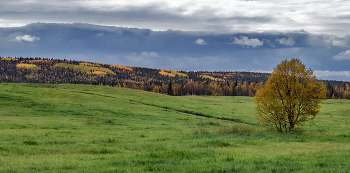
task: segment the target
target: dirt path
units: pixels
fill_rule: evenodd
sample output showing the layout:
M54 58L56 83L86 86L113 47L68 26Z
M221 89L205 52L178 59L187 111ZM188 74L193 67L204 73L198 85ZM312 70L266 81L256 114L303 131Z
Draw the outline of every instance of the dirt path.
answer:
M177 111L175 112L187 115L199 117L206 118L211 118L219 120L231 122L232 123L245 125L249 126L253 126L254 125L242 123L235 121L227 119L222 119L213 117L209 117L198 115L187 113L175 110L172 111Z
M152 106L165 109L171 111L175 111L173 112L184 114L186 115L199 117L206 118L210 118L220 120L227 121L233 123L245 125L249 126L253 126L252 124L248 124L236 121L232 119L226 118L221 117L223 118L221 118L208 116L196 114L193 114L181 111L182 110L170 109L172 108L157 105L146 103L139 101L137 103L143 104L145 105Z

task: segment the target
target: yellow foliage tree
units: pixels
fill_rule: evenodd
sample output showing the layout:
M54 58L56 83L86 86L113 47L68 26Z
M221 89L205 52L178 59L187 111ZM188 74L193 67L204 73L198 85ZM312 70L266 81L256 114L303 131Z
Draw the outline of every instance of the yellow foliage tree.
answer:
M159 93L160 93L160 88L157 86L155 86L152 90L152 92Z
M305 65L298 59L293 59L289 61L287 60L282 61L274 70L263 88L257 91L255 98L255 100L257 107L257 117L260 121L262 125L272 125L276 127L279 132L287 132L292 133L296 125L300 125L304 122L308 122L312 123L317 114L319 113L320 105L326 97L326 87L322 82L317 80L311 69L306 69Z

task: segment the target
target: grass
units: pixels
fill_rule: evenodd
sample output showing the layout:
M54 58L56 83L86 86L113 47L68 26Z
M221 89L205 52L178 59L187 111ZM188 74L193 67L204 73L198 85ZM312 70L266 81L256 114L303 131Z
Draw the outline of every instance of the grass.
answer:
M28 64L20 63L22 64L17 64L16 67L19 68L23 68L33 70L40 70L41 68L34 64Z
M125 66L117 65L110 65L111 68L116 68L123 69L131 71L133 71L132 67Z
M89 73L92 72L97 71L101 73L102 72L114 75L116 75L117 74L109 69L101 67L98 67L99 64L81 63L78 65L71 64L65 63L58 63L54 65L57 67L66 68L76 70L76 71Z
M223 79L217 78L207 75L200 75L200 77L207 79L213 80L216 81L225 81Z
M1 60L13 61L18 60L17 58L1 58Z
M174 70L169 70L161 69L159 72L159 74L166 76L173 77L179 76L184 77L188 77L188 75Z
M253 97L219 97L196 96L174 97L132 89L100 86L61 84L63 85L40 84L0 84L0 172L347 172L350 168L348 160L350 151L350 133L348 120L350 115L349 100L327 100L318 115L314 126L305 126L295 134L279 134L272 129L259 127L255 115ZM254 125L249 126L218 119L224 117ZM185 112L214 118L195 117L180 112Z

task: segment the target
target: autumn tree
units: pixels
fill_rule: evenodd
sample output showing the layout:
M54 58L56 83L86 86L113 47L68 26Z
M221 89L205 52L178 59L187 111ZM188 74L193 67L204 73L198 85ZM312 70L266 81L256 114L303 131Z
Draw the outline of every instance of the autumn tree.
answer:
M160 93L160 88L158 86L154 86L156 87L153 87L152 92L159 93Z
M257 105L257 117L260 121L262 125L272 125L276 127L279 132L286 132L293 133L295 126L300 125L305 122L310 122L312 123L320 108L320 104L326 97L326 87L322 82L317 80L311 69L306 69L305 65L298 59L293 59L289 61L287 60L282 61L274 70L263 88L257 91L255 98L255 101Z

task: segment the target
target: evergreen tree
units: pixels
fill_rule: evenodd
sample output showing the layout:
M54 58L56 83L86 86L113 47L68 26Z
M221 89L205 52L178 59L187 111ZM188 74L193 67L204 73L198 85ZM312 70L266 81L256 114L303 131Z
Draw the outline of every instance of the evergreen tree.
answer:
M167 94L173 96L174 96L173 87L172 88L172 83L171 81L168 85L168 89Z

